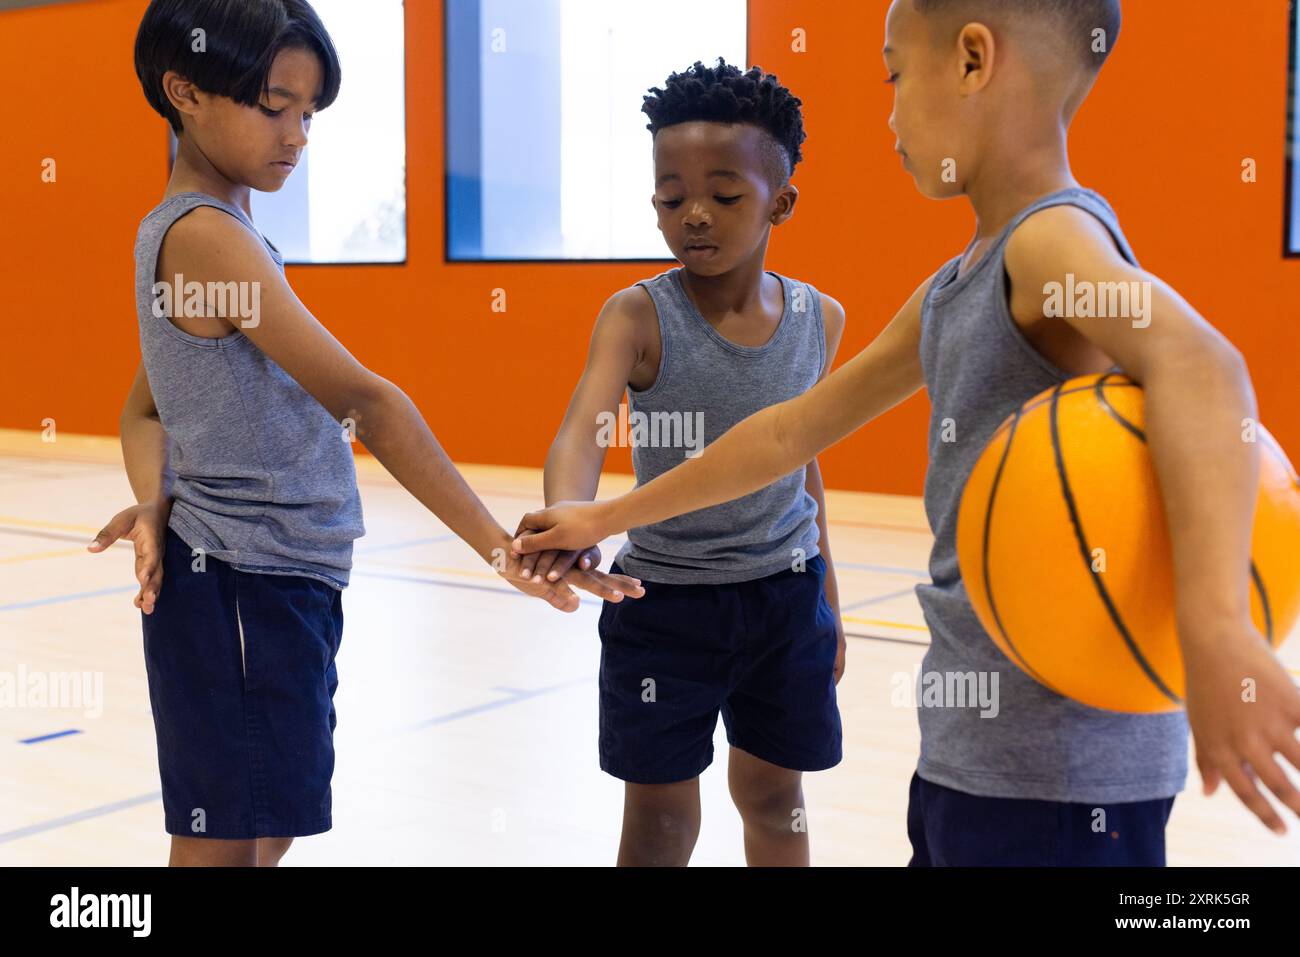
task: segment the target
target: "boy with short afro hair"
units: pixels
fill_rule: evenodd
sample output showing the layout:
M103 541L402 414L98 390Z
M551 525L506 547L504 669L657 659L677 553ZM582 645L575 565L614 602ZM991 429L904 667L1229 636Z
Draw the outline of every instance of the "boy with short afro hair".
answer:
M632 529L610 572L635 576L647 591L636 607L605 602L600 618L599 748L601 769L627 782L619 864L687 864L700 829L699 774L712 762L714 731L720 711L728 732L730 790L744 823L746 859L752 865L805 865L810 857L800 773L832 767L841 759L841 729L834 688L843 667L844 640L827 538L822 483L816 459L810 455L736 501ZM757 66L745 72L720 60L715 68L696 63L644 97L654 152L654 206L667 247L684 265L629 287L609 298L596 321L587 362L545 466L546 501L593 498L608 444L598 423L615 419L625 391L629 397L632 453L638 484L652 481L758 410L804 393L827 374L845 323L841 306L812 287L763 268L771 231L791 218L799 193L790 182L805 137L798 98ZM525 557L537 583L568 570L578 553Z

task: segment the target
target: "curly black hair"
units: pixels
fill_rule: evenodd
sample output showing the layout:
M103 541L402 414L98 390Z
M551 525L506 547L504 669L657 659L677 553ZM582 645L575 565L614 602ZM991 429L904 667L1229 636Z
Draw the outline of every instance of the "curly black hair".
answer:
M769 174L776 185L784 185L802 158L801 144L806 140L800 101L772 75L755 66L745 72L719 58L715 67L707 67L698 60L684 72L670 74L663 88L652 87L644 98L642 110L652 121L646 127L653 134L664 128L691 121L753 124L768 133L773 150L765 159L770 166Z

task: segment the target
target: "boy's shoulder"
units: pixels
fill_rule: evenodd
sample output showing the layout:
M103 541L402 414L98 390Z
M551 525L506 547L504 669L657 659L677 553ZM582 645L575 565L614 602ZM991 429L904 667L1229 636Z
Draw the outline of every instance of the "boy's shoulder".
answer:
M805 288L814 291L817 295L827 343L832 348L828 348L828 356L837 347L846 323L846 311L838 299L822 290L811 283L786 276L784 277L797 290Z
M598 321L609 322L631 323L638 326L657 322L657 311L653 300L648 290L638 283L619 290L611 295L602 306Z
M195 205L171 222L161 242L161 256L171 262L191 263L192 267L217 260L241 273L255 264L261 268L265 261L274 265L274 260L260 239L238 218L221 207L212 205Z
M842 331L846 318L846 313L844 307L837 299L821 290L817 290L821 302L823 319L828 331Z

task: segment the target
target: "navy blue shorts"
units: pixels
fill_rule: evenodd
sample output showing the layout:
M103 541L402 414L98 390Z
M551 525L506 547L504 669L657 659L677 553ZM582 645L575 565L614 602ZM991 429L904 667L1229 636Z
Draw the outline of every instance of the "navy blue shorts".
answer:
M1163 867L1166 863L1165 831L1175 798L1103 805L975 796L926 781L914 773L909 789L908 831L914 853L909 866L1045 866L1090 867L1106 866Z
M335 664L343 623L340 591L308 577L240 572L208 556L204 572L193 571L190 547L169 527L166 538L163 583L152 615L142 615L146 670L157 740L166 832L177 836L225 839L303 836L331 828L331 778L334 766L333 733L336 721L332 698L337 685Z
M834 681L837 635L834 615L824 595L825 562L817 555L800 571L786 570L761 579L727 584L669 584L644 581L644 597L604 603L598 624L602 647L599 686L599 752L601 769L627 782L649 784L677 782L697 777L713 760L713 734L720 710L731 745L772 764L798 771L824 770L840 762L842 734ZM611 573L625 573L615 562Z

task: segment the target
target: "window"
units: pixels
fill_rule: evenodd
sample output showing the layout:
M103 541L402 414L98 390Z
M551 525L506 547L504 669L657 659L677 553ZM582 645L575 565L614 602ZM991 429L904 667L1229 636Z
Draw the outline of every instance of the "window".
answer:
M653 190L651 139L641 107L645 92L698 60L711 66L719 56L736 65L746 65L747 12L745 0L659 0L648 2L594 0L446 0L446 170L447 258L452 261L665 259L667 254L650 201Z
M251 206L256 225L279 249L288 263L305 264L347 263L400 263L406 260L404 25L402 0L313 0L313 5L333 39L342 64L343 80L338 100L313 118L308 149L282 189L275 193L253 192Z
M1292 0L1290 7L1290 31L1291 41L1288 74L1288 128L1286 162L1286 230L1284 250L1286 256L1300 256L1300 155L1297 151L1297 140L1300 134L1297 124L1298 105L1297 98L1300 94L1300 58L1297 54L1297 44L1300 33L1300 2Z

